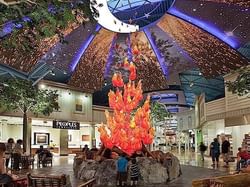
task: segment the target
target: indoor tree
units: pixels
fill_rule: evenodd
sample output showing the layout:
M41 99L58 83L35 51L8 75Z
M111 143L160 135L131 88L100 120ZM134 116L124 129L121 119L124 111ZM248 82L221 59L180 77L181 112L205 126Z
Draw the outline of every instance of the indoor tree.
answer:
M167 110L166 109L165 105L161 103L160 103L157 101L152 101L151 103L150 112L151 110L150 116L152 121L154 125L159 122L165 121L167 119L172 117L172 114Z
M235 72L239 74L238 75L237 78L233 81L227 81L226 84L228 91L233 92L231 93L236 94L240 96L247 95L250 97L250 66L248 66L246 67L241 68Z
M0 91L0 108L3 108L7 111L20 111L23 115L23 144L24 152L30 152L31 146L31 128L28 123L28 113L30 112L36 115L41 114L49 116L54 110L59 110L58 100L57 102L58 96L57 91L53 90L40 90L37 86L33 86L31 81L20 79L11 78L13 79L8 79L3 82Z

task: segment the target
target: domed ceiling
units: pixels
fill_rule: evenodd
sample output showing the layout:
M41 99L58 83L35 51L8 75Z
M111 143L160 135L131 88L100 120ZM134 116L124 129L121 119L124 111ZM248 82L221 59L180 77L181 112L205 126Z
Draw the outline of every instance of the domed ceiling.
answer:
M193 105L195 95L205 92L208 101L223 96L224 92L224 84L222 76L235 69L249 64L250 58L250 1L246 0L131 0L109 0L108 5L111 12L119 19L129 24L136 24L140 26L139 32L127 34L115 33L103 28L99 24L90 22L85 24L73 23L63 30L64 42L60 42L60 37L54 36L41 40L34 51L25 53L16 48L10 48L0 45L0 75L10 72L21 77L25 77L35 82L43 78L49 80L66 83L73 86L95 92L94 103L99 104L106 104L107 98L103 96L111 87L110 82L112 74L117 71L123 71L121 64L125 58L134 61L138 72L138 79L142 79L144 92L168 90L183 90L187 105ZM12 34L11 27L6 22L0 33L1 43ZM139 51L139 55L133 55L135 49Z

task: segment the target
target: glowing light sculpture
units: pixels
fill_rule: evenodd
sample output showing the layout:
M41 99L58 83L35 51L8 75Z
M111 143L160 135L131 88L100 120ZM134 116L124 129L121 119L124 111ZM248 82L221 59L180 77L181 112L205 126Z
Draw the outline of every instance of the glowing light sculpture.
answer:
M115 111L111 114L107 111L105 112L107 121L107 124L102 124L98 130L100 133L100 138L105 147L112 149L115 145L117 147L129 155L132 155L134 152L142 149L143 144L147 145L153 143L154 134L154 130L151 126L150 121L150 97L148 96L146 100L142 106L137 109L138 106L140 102L143 99L142 84L140 80L136 85L135 81L136 77L136 66L132 63L128 64L127 58L124 61L124 68L129 70L130 74L129 81L126 85L124 82L121 73L116 73L113 75L112 82L113 86L116 87L116 91L109 91L109 103L110 107ZM134 115L131 115L136 108Z

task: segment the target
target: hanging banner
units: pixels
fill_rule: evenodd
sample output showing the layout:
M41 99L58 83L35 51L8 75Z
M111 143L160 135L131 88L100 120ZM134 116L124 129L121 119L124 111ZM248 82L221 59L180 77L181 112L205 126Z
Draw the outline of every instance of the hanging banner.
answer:
M53 120L53 128L60 129L65 129L76 130L80 130L80 123L78 122L62 121Z

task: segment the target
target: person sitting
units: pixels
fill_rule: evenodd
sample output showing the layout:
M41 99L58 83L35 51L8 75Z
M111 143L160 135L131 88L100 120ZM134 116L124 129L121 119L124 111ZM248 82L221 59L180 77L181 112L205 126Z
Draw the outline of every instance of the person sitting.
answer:
M85 152L89 151L88 145L86 144L85 143L83 150L82 148L82 152L87 153Z
M239 172L241 168L242 164L243 165L247 167L249 164L250 166L250 155L247 151L247 150L240 148L238 148L237 158L236 171L238 171Z
M95 147L97 146L93 146L91 150L89 151L96 152L99 150Z
M42 162L43 167L46 167L46 159L50 157L52 157L52 155L49 150L45 149L44 148L41 144L40 148L36 151L36 153L38 156L38 160Z

